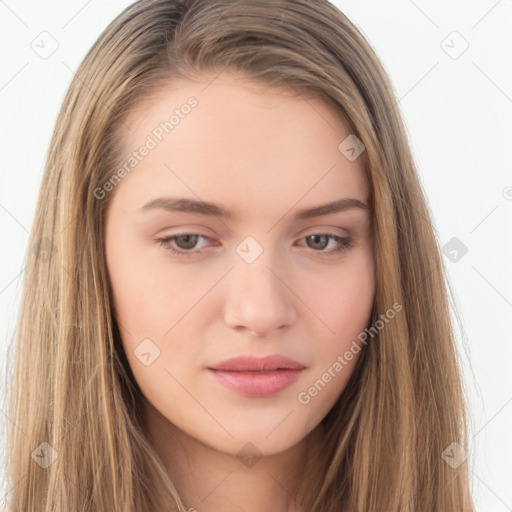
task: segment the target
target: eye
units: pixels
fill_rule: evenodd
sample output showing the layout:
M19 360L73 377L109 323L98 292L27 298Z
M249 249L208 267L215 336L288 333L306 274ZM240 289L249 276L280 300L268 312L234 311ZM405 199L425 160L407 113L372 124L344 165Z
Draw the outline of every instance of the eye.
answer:
M353 245L352 239L348 237L343 237L330 233L318 233L301 238L308 241L307 246L322 255L327 256L340 253L349 250ZM192 251L196 246L198 239L211 240L211 239L203 235L191 233L183 233L185 234L174 235L170 237L161 238L156 240L164 249L179 256L191 256L200 252L197 250ZM333 250L325 251L329 244L330 239L338 243Z
M327 256L340 253L349 249L353 246L353 242L351 238L347 237L342 237L338 235L329 233L322 233L320 234L315 234L304 237L305 241L310 241L313 243L311 244L307 242L308 247L315 249L315 252L319 252L324 255ZM334 240L338 245L333 249L329 251L323 251L328 246L329 240Z
M186 234L175 235L171 237L168 237L157 239L158 244L163 247L167 250L174 254L181 256L189 256L193 254L197 253L197 251L190 251L190 249L194 248L197 243L198 238L202 238L206 240L210 240L209 238L203 235L190 233L184 233ZM178 245L178 249L172 246L170 242L174 242Z

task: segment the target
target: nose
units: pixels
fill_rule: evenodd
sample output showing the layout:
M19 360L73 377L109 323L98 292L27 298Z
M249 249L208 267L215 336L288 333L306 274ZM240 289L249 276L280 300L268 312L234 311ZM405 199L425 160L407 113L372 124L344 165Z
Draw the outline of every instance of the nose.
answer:
M291 283L287 283L286 273L278 272L274 265L270 266L264 252L257 260L249 264L244 261L239 261L228 275L228 297L225 304L225 325L242 333L264 336L270 335L279 329L283 330L290 327L297 317Z

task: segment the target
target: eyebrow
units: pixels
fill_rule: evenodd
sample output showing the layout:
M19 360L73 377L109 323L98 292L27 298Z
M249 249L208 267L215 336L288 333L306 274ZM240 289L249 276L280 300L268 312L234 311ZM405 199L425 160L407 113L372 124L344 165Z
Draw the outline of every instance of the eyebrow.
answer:
M144 205L138 210L141 212L157 209L162 209L167 211L191 213L195 214L216 216L230 220L235 221L239 218L237 214L215 203L185 198L155 198ZM356 209L369 211L368 206L357 198L343 198L338 200L322 205L300 210L294 214L294 220L304 220L330 214Z

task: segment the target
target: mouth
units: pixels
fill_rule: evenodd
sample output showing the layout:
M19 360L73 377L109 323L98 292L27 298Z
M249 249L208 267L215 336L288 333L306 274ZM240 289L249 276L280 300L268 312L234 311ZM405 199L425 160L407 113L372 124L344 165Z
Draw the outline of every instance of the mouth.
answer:
M290 358L278 354L260 358L253 356L241 356L232 358L219 363L209 368L215 370L228 371L253 372L266 372L280 370L300 370L306 368L303 364Z

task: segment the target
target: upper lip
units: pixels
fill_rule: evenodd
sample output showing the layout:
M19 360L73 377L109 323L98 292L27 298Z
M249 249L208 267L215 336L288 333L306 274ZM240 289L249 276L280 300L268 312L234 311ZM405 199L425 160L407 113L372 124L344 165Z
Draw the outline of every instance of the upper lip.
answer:
M209 367L208 369L228 371L262 371L267 370L269 371L281 369L290 369L299 370L304 368L306 366L294 360L281 355L272 355L263 358L259 358L252 356L242 356L229 359Z

